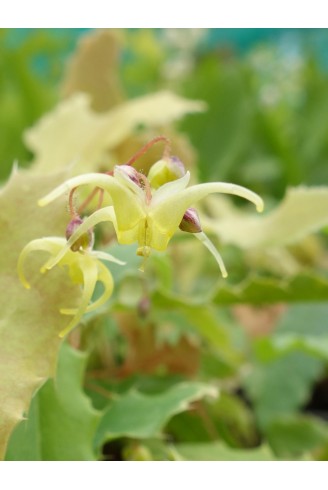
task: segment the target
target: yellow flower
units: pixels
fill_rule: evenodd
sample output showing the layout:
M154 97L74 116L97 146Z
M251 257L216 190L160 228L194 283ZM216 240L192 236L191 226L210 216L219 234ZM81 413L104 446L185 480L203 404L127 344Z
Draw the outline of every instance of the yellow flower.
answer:
M148 258L151 249L164 251L173 235L179 227L187 210L195 203L210 194L216 192L240 196L254 203L258 211L263 211L263 201L257 194L243 187L233 184L217 182L199 184L187 188L191 174L187 171L182 177L165 183L154 189L151 185L151 181L130 166L122 165L115 167L113 175L94 173L86 174L70 179L55 189L39 201L39 205L44 206L60 196L82 185L91 184L107 191L112 201L112 205L97 210L87 218L83 222L72 235L63 249L50 263L50 267L58 262L77 239L89 229L101 222L108 221L113 223L119 243L124 244L138 243L138 254ZM205 234L201 231L194 233L213 254L218 262L223 276L227 275L222 259L218 252ZM159 182L157 174L155 181Z
M67 242L65 238L51 237L32 240L25 246L20 255L18 262L18 272L21 282L28 290L30 286L24 274L24 264L27 257L32 251L47 251L53 256L57 257L60 252L64 250L61 259L55 262L62 266L67 266L72 282L83 286L83 291L80 305L76 308L64 308L59 311L65 315L73 315L72 319L65 329L60 332L59 336L63 337L79 323L84 313L93 311L104 304L108 300L112 293L113 289L113 279L111 273L103 263L99 259L118 263L123 265L124 263L110 255L103 252L90 250L74 252L66 247ZM93 295L96 284L99 280L102 284L104 289L102 294L94 303L89 304ZM51 259L48 259L41 269L41 274L52 268L50 264Z

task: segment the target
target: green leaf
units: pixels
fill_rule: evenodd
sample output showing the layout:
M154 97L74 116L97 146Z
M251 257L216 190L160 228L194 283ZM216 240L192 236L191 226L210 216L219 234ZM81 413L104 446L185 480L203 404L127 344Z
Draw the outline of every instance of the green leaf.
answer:
M281 302L287 303L328 301L328 279L320 275L313 271L301 274L292 278L282 280L280 279L265 277L251 277L236 285L231 285L227 283L218 287L213 297L213 301L217 304L233 304L237 303L270 304Z
M167 50L160 41L159 32L157 29L152 29L146 28L144 29L126 29L124 33L125 37L124 42L124 55L120 72L122 82L128 93L130 98L141 94L150 93L157 89L163 85L163 64L167 58Z
M328 443L328 425L324 422L318 419L299 415L291 417L280 417L274 420L269 426L266 431L267 438L274 452L280 457L288 458L293 457L298 457L305 453L320 449L323 446Z
M312 390L312 386L322 373L324 367L323 362L319 360L301 352L291 352L284 356L262 365L258 364L254 366L253 370L247 378L244 383L247 393L254 405L255 413L262 428L267 427L275 417L282 415L290 415L307 402L310 397Z
M300 350L316 356L328 361L328 329L327 325L328 305L325 303L313 303L311 304L304 304L294 305L290 307L280 320L276 328L275 332L270 341L274 350L279 354L293 350Z
M176 296L171 293L156 291L152 298L152 304L156 307L157 315L154 315L155 319L170 312L180 318L180 322L183 326L183 330L189 331L193 333L197 332L211 347L220 357L223 362L228 364L230 367L234 367L240 363L241 359L241 353L234 345L231 335L231 330L219 317L214 307L209 306L204 298L200 298L201 306L193 303L190 299ZM203 304L207 304L206 308Z
M221 392L219 398L213 402L209 403L205 401L198 403L194 411L180 413L172 418L169 422L166 428L166 432L174 437L172 439L178 443L190 443L211 442L215 439L221 440L233 448L252 447L256 446L259 442L259 437L256 428L254 413L239 397L227 393Z
M212 303L219 305L230 305L243 303L260 305L265 304L272 304L281 302L290 303L328 301L328 279L314 271L308 271L292 278L282 279L270 277L251 276L238 284L232 284L227 281L220 281L216 287L205 295L188 296L162 289L155 290L152 297L153 304L160 308L186 308L190 309L199 307L200 305Z
M217 390L212 386L197 382L185 382L176 385L164 392L156 395L146 395L134 390L123 395L112 402L104 414L98 429L96 440L97 447L107 441L121 437L142 438L147 438L158 437L161 431L170 418L174 415L183 411L188 410L190 403L206 396L217 397Z
M25 419L18 424L13 431L10 436L5 456L5 460L12 461L38 461L42 460L42 456L39 421L40 417L38 399L38 392L33 398L31 402L29 411Z
M210 411L212 418L217 420L217 424L219 432L222 438L232 447L255 446L258 441L258 436L256 428L254 413L240 397L223 392L218 401L210 407Z
M250 106L250 98L247 92L247 86L242 64L237 59L230 57L228 62L216 55L209 55L197 58L197 64L192 76L188 76L184 83L184 94L189 97L204 100L208 105L208 111L197 118L188 118L182 125L183 130L189 134L200 155L201 171L204 178L214 180L218 178L226 180L231 172L232 167L245 162L245 151L250 147L252 123L251 119L253 102Z
M257 448L241 450L242 449L232 449L220 442L210 442L212 443L188 444L176 444L175 447L176 450L183 460L192 461L268 461L275 460L275 457L267 446L262 446Z
M25 165L30 156L23 144L21 136L24 129L34 123L42 113L52 107L56 99L56 85L60 75L58 69L67 49L67 31L60 36L54 35L52 30L46 29L31 29L20 32L16 29L1 29L0 44L0 69L1 73L0 82L0 132L1 136L0 155L0 180L3 180L9 176L13 161L18 160L21 164ZM39 70L41 63L43 68L42 75Z
M33 176L27 171L18 172L14 171L7 185L0 191L0 268L1 272L0 285L0 302L1 318L0 331L0 459L3 455L9 435L28 409L32 396L47 378L54 375L60 340L57 334L67 325L67 317L60 314L59 309L70 304L75 304L80 295L79 289L72 285L65 271L57 268L44 275L40 274L40 254L32 254L26 266L26 274L32 286L30 290L26 290L19 280L17 272L17 260L22 249L30 240L49 235L62 235L67 221L66 206L62 200L46 208L38 208L37 199L63 179L65 175Z
M27 420L22 422L15 430L10 440L6 457L7 460L25 460L70 461L82 460L87 461L97 459L93 447L93 441L100 415L92 406L90 401L81 387L87 360L87 355L71 348L68 344L63 344L60 352L57 372L55 380L48 380L35 396Z
M162 440L158 439L149 439L147 440L137 441L133 440L124 447L123 451L123 456L125 460L139 461L143 460L162 461L181 461L181 456L177 452L173 446L173 445Z

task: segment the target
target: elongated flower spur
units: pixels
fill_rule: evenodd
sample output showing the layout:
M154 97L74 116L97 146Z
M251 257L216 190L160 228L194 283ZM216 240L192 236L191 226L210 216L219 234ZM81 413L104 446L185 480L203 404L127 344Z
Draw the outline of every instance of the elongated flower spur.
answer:
M200 184L189 187L190 173L186 170L178 158L169 156L167 147L163 158L152 166L147 176L137 171L132 165L136 159L142 154L142 150L126 164L115 166L114 171L106 174L94 173L84 174L68 180L39 201L40 206L46 205L67 192L71 194L79 187L90 183L97 189L107 193L111 201L111 205L99 208L87 218L83 222L70 237L66 245L49 263L50 268L62 259L68 249L90 229L99 223L108 221L112 223L115 229L117 239L120 244L138 243L137 255L148 257L152 249L164 251L173 235L179 228L184 231L193 233L209 250L217 260L223 276L228 276L223 261L213 244L202 230L197 213L191 206L211 193L222 193L240 196L254 203L260 213L263 209L263 201L257 194L243 187L233 184L217 182ZM159 137L152 141L167 140L163 137ZM151 141L145 148L150 146Z
M58 262L58 266L67 266L70 277L73 283L83 285L83 290L80 305L76 308L65 308L60 310L61 314L73 316L66 328L60 332L59 336L63 337L79 323L84 313L93 311L104 304L110 297L113 291L113 279L109 270L99 259L117 263L123 265L124 263L118 260L109 254L90 250L77 253L69 249L66 249L66 239L57 237L48 237L31 241L25 246L20 255L18 263L18 273L21 281L28 290L30 286L24 274L24 264L29 254L34 251L45 251L56 257L65 247L65 252L62 257ZM102 282L103 288L103 293L97 300L90 304L97 281ZM41 269L41 273L46 272L49 268L49 258Z

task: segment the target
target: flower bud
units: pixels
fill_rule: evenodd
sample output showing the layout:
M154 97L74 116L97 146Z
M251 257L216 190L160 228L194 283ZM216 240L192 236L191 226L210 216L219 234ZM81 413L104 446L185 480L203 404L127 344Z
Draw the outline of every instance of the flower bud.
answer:
M151 308L151 301L149 297L147 296L143 296L140 300L138 304L137 309L138 313L141 318L146 318Z
M173 156L168 158L164 158L156 162L150 169L148 175L148 179L152 187L156 189L165 184L174 180L176 180L184 176L186 172L185 168L183 164L178 157Z
M94 234L92 230L88 230L87 232L83 234L80 238L73 243L70 249L75 252L82 250L90 250L93 248L94 240ZM83 219L79 217L76 217L71 220L67 226L65 235L67 240L68 240L83 222Z
M193 208L188 208L184 215L180 224L179 227L182 231L192 233L199 233L203 230L202 229L199 217L197 211Z
M139 176L137 170L133 167L132 166L123 164L124 165L119 165L115 167L115 173L116 175L118 171L120 176L128 177L131 180L140 187Z

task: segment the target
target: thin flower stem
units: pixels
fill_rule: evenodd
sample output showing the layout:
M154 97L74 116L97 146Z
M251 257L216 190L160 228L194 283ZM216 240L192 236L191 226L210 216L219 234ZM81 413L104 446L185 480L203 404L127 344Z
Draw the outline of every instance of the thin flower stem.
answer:
M78 212L80 215L83 211L88 205L92 200L100 189L99 187L95 187L93 190L81 205L78 210ZM103 191L102 194L103 196Z
M104 189L98 188L99 190L99 196L97 209L99 210L101 207L103 203L104 193Z
M70 191L68 204L69 208L69 212L71 216L72 219L76 218L78 215L75 208L73 198L74 198L74 194L76 189L76 187Z
M136 161L138 159L143 155L155 144L162 141L165 142L165 146L163 156L165 157L169 157L171 149L171 145L169 139L163 136L159 136L154 138L146 144L129 160L124 164L130 166L134 164Z
M114 398L115 400L115 394L100 386L93 383L87 382L86 383L86 388L87 388L107 398L112 399Z

